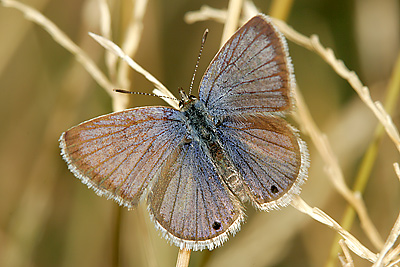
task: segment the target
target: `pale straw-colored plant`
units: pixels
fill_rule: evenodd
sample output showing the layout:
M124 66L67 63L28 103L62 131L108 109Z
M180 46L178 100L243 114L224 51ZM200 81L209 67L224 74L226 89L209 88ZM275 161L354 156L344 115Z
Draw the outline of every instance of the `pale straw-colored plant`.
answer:
M339 242L343 255L339 257L342 266L354 266L349 249L360 257L369 261L375 266L397 266L400 260L400 245L395 246L397 239L400 234L400 214L394 224L391 232L386 238L382 238L369 217L365 204L359 192L353 192L347 185L337 159L327 138L318 128L311 116L299 90L296 90L295 96L297 104L296 118L303 131L309 135L324 162L326 171L334 187L355 210L361 222L362 228L377 252L373 252L364 245L327 214L318 208L311 208L301 197L296 197L291 203L293 207L317 221L335 230L343 238ZM142 22L147 4L147 0L133 1L135 6L130 25L122 43L121 48L111 41L111 25L110 10L105 0L99 1L101 16L101 36L94 34L89 34L106 49L106 65L108 69L108 78L86 54L49 20L40 13L29 6L13 0L0 0L5 7L13 7L23 12L28 19L38 24L44 29L62 46L72 53L99 85L112 97L114 111L127 108L128 102L126 95L113 93L112 88L130 88L128 72L128 66L141 74L155 86L154 94L174 97L165 86L132 59L137 50L143 26ZM400 152L400 140L399 133L390 116L379 102L373 101L367 87L363 85L355 73L347 69L343 62L337 59L331 49L324 48L315 34L309 38L297 32L280 19L274 22L289 40L316 53L341 77L348 82L368 108L373 112L396 147ZM258 13L251 1L231 0L227 10L220 10L205 6L198 11L188 12L185 18L187 23L208 20L214 20L225 24L221 41L221 45L229 38L241 23ZM178 255L177 266L188 266L191 251L181 250ZM400 169L398 163L393 163L395 173L400 178ZM171 106L177 107L177 103L172 100L165 98Z

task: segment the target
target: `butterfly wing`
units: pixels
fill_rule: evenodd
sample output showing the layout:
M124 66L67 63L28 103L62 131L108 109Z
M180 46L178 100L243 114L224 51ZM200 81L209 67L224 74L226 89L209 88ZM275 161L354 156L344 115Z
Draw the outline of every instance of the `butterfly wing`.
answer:
M306 145L297 135L292 127L285 122L282 118L269 115L258 114L256 115L230 116L225 118L221 125L218 128L218 132L224 147L240 173L251 200L257 207L263 210L277 209L288 204L293 196L300 193L300 187L304 182L307 176L307 171L309 163Z
M163 167L160 176L148 196L149 211L158 228L162 230L165 237L179 247L185 247L192 250L212 249L219 246L228 239L228 234L234 234L240 229L240 224L243 219L243 213L241 205L217 174L211 162L201 150L197 142L181 143Z
M178 110L162 107L145 107L121 111L98 117L80 124L63 133L60 139L61 154L68 164L70 170L90 188L93 188L98 195L113 199L121 205L132 208L138 203L144 192L149 186L167 157L183 139L186 133L185 124L180 118Z
M290 108L290 89L294 87L294 77L286 42L281 35L270 22L269 18L263 15L259 15L254 17L243 26L228 40L215 57L206 71L202 79L199 90L199 97L206 105L212 116L223 116L227 114L238 114L260 112L279 112Z

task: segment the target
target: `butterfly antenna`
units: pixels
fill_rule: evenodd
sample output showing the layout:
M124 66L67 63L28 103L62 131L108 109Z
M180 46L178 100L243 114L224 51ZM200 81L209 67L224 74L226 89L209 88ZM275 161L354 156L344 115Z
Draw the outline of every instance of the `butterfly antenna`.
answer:
M136 94L140 95L153 96L161 98L170 99L176 101L180 101L175 98L170 97L166 96L162 96L154 94L139 92L134 92L123 89L113 89L114 92L122 93L127 94Z
M189 95L191 95L192 89L196 74L199 64L201 56L203 49L208 33L208 29L206 29L203 34L202 41L201 40L201 45L199 53L196 64L192 78L189 89Z

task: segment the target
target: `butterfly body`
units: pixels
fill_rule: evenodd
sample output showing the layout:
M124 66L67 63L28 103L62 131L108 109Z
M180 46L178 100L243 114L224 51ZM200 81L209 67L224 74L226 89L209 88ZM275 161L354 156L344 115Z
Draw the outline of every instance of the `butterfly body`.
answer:
M192 96L182 98L182 107L181 112L184 118L188 131L187 133L189 142L197 142L202 151L209 159L211 161L219 176L226 184L237 198L244 202L247 198L244 187L240 181L240 175L231 158L223 151L227 150L224 148L218 135L217 125L222 123L223 118L213 118L208 111L204 103L193 96Z
M82 123L64 132L60 138L61 153L69 168L88 188L93 188L98 195L113 199L122 206L132 209L142 200L147 199L149 215L166 238L178 247L195 250L212 249L221 245L239 230L244 218L244 202L248 201L259 210L269 210L287 206L293 197L300 193L300 187L305 181L309 164L306 144L300 138L296 130L282 118L285 112L290 110L293 104L291 93L295 85L293 70L285 40L267 16L261 14L252 18L231 37L212 60L200 83L198 99L181 92L181 110L164 107L143 107L130 109L98 117Z

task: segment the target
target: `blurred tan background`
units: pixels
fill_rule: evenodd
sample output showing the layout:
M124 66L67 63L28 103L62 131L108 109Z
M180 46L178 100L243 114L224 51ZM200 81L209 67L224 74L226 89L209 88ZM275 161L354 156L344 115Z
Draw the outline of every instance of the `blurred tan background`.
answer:
M58 139L62 132L83 121L112 111L111 99L70 53L60 46L40 27L26 20L21 12L0 5L0 266L110 266L115 263L115 242L119 242L121 249L118 255L121 266L175 266L178 249L160 237L149 220L145 205L134 211L118 211L119 207L113 201L98 197L69 172L59 153ZM363 83L369 87L374 100L384 101L387 87L399 50L400 32L399 1L393 0L303 0L294 2L287 20L290 25L305 35L317 34L324 45L333 49L337 57L358 74ZM192 252L190 266L322 266L327 262L335 235L334 231L314 221L291 207L268 213L257 212L250 205L247 210L248 217L240 232L215 251ZM352 88L315 54L289 42L298 85L318 125L328 136L344 171L347 183L351 188L362 157L372 140L377 121L370 110L363 104ZM205 5L223 9L227 8L228 1L149 0L144 18L144 28L135 60L156 77L176 95L179 87L188 88L195 64L203 31L208 27L210 31L204 50L195 84L196 88L207 65L218 50L223 26L213 20L187 25L183 19L186 12L196 10ZM384 134L364 195L368 211L382 238L386 238L400 210L400 185L391 165L400 158L392 142ZM87 33L99 33L99 12L96 1L30 0L25 3L39 10L59 27L95 61L106 72L103 49ZM340 222L347 203L333 188L324 171L324 166L312 143L308 141L311 157L311 167L308 181L303 188L302 198L310 205L319 207ZM116 43L120 42L131 12L131 1L109 1L111 7L113 38ZM151 93L154 86L132 70L130 91ZM131 98L131 106L166 105L163 101L155 97L135 95ZM361 229L357 218L350 232L372 251L377 252ZM262 13L269 14L271 1L253 1ZM357 266L370 266L368 262L352 254ZM400 125L399 109L397 106L392 116L396 126ZM121 232L120 241L115 237L117 231ZM120 229L115 225L119 221Z

